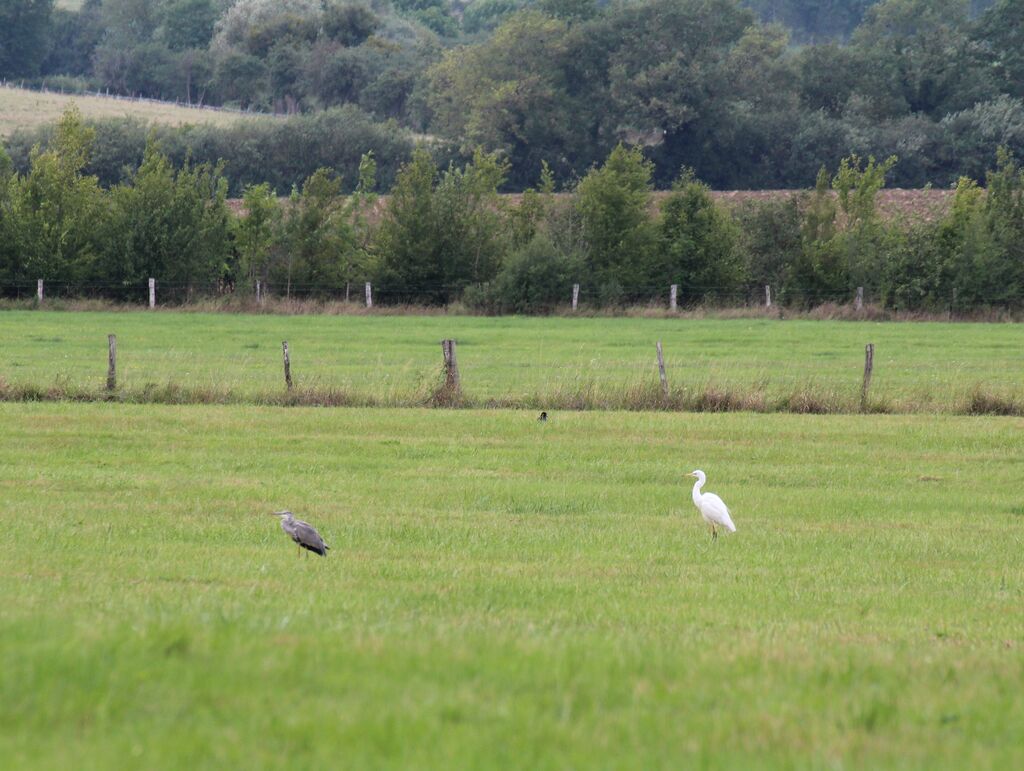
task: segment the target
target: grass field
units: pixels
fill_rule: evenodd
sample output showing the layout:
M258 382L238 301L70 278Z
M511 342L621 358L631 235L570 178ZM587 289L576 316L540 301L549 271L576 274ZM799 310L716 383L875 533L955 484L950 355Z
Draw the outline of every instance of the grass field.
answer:
M60 94L8 87L0 87L0 137L9 135L18 129L31 129L37 126L56 122L73 102L87 119L131 117L150 122L174 125L210 123L221 126L228 125L242 119L250 120L257 119L231 112L179 107L172 104L167 104L122 100L111 97Z
M5 768L491 768L1018 768L1024 765L1024 617L1022 419L895 416L690 415L604 412L558 413L544 426L518 411L345 410L0 403L0 485L4 536L0 542L0 747ZM739 532L712 544L691 504L682 474L697 465L732 508ZM267 512L286 505L317 524L333 548L328 559L300 558Z
M281 340L289 340L294 381L299 388L337 388L382 404L414 403L430 391L441 365L440 339L455 337L464 390L471 405L492 399L530 407L624 405L630 393L659 390L654 343L663 340L670 384L676 393L724 391L762 396L766 405L796 392L812 394L823 403L851 407L858 403L866 342L877 346L871 396L876 406L897 411L956 411L977 388L1024 404L1024 327L1014 324L897 323L694 319L357 316L278 316L160 312L102 313L11 311L0 313L0 379L8 384L102 389L107 372L107 333L118 334L118 384L129 393L172 383L250 399L283 390Z

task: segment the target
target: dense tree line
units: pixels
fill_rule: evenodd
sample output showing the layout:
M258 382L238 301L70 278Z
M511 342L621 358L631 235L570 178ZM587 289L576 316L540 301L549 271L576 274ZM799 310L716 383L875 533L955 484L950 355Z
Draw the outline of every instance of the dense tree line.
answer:
M1016 0L637 0L612 3L583 0L207 0L86 0L79 11L53 10L51 0L0 0L0 76L105 88L122 93L307 115L341 106L463 148L467 162L476 146L507 159L506 190L529 187L544 160L563 187L582 177L620 142L644 148L656 187L668 188L684 166L715 188L791 188L811 186L821 164L833 168L847 155L901 156L890 180L898 186L953 185L962 174L977 177L994 164L997 145L1024 156L1024 7ZM270 156L264 166L266 180L295 182L296 171L281 169L291 161ZM240 187L256 178L234 170L238 161L224 153L232 183ZM409 157L374 149L382 171ZM319 157L317 164L353 166L351 152L343 162ZM142 148L136 127L132 158L140 163ZM24 164L26 141L9 151ZM169 153L179 152L172 139L164 138Z
M322 167L331 167L342 177L347 192L356 184L360 156L371 151L379 161L379 183L385 190L391 186L399 166L410 157L414 145L411 135L392 121L378 123L354 105L309 114L238 122L225 128L208 125L177 127L162 125L149 126L140 120L119 118L88 121L95 135L85 173L96 176L103 187L111 187L127 180L142 163L148 139L155 137L166 155L179 167L189 158L192 162L224 163L224 173L229 182L229 195L239 198L248 185L264 183L286 193ZM7 141L7 152L16 170L24 174L30 168L33 147L50 148L57 128L48 125L31 131L18 131ZM440 163L457 154L457 149L436 141L431 147Z
M96 134L74 110L64 116L48 149L34 149L26 173L17 173L6 155L0 155L0 290L12 296L42 277L71 292L125 299L140 298L147 278L156 277L163 298L186 300L199 294L250 294L259 280L264 291L279 296L343 297L367 280L375 284L378 301L444 304L458 301L481 312L543 313L567 302L574 282L581 285L584 304L606 307L663 300L668 285L679 285L681 303L738 304L760 300L764 284L772 285L777 303L805 307L827 302L849 303L857 287L864 287L868 299L890 307L936 311L1024 307L1024 172L1004 148L983 189L967 178L960 179L949 213L934 222L883 221L874 202L897 160L844 158L833 174L820 169L815 190L727 209L714 202L706 185L687 169L654 209L652 195L655 166L639 149L618 145L565 195L556 195L552 170L544 163L538 184L514 199L498 195L511 166L502 156L477 150L468 162L440 167L426 148L417 148L398 171L386 204L376 198L378 166L373 153L362 154L347 196L338 175L326 168L315 171L282 202L268 183L247 185L240 215L230 212L223 164L189 160L176 166L151 134L138 169L108 190L86 171Z

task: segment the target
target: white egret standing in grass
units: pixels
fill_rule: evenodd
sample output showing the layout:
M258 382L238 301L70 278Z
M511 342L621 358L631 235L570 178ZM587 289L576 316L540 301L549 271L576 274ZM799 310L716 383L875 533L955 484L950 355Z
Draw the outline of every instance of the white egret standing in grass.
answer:
M712 527L713 540L717 539L717 531L716 526L721 526L734 533L736 528L731 518L728 508L719 496L713 493L701 493L701 489L707 480L704 471L696 470L686 475L697 478L692 491L692 499L703 518Z

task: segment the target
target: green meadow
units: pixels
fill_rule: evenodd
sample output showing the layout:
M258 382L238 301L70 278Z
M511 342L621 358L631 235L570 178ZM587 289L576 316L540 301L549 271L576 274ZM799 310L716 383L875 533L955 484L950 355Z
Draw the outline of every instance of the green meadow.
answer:
M441 363L440 339L455 338L464 392L470 404L569 405L630 404L624 393L659 387L654 342L663 341L669 383L674 393L718 390L763 397L765 404L800 391L827 403L858 404L866 343L876 345L871 397L882 411L956 412L977 390L1024 405L1024 327L1015 324L903 323L760 319L570 318L416 316L293 316L142 312L111 313L0 311L0 382L13 386L101 389L107 374L107 334L118 337L118 385L127 393L171 385L231 394L239 401L283 391L281 341L289 341L293 376L297 389L338 389L374 404L414 403L436 383Z
M1024 766L1024 463L1022 418L556 411L545 425L528 410L338 409L58 403L0 403L0 754L5 768L806 768L1019 768ZM891 326L731 322L593 322L508 320L192 317L44 314L2 315L4 376L16 360L28 378L100 378L107 331L120 333L129 378L205 377L270 388L281 336L295 343L298 377L373 379L380 360L391 373L428 367L441 335L464 336L466 386L539 388L538 363L558 364L561 378L598 360L602 377L629 377L660 334L677 377L713 365L716 377L753 378L791 361L780 377L857 378L861 342L878 344L880 384L895 391L954 381L956 371L1009 384L1021 365L1016 328ZM696 466L731 507L739 531L713 543L691 503L685 474ZM269 513L285 506L316 525L332 548L327 559L298 554Z

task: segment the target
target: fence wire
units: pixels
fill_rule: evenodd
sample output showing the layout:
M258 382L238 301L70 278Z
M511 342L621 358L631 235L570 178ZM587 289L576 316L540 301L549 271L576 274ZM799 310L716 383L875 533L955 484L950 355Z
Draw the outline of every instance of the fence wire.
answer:
M199 301L225 299L275 301L283 300L337 302L366 305L366 282L361 280L346 284L267 281L261 280L259 286L226 281L170 281L157 279L155 283L155 305L180 306ZM104 300L147 306L150 300L149 281L73 281L44 279L41 300ZM459 301L469 284L437 281L395 285L371 283L372 305L379 306L427 305L444 306ZM633 306L670 307L672 287L648 284L613 288L580 281L577 295L580 308L608 308ZM765 285L733 287L679 283L676 287L676 307L681 310L704 306L725 308L767 306ZM808 291L771 285L771 306L812 308L826 304L852 305L877 303L882 299L869 291ZM0 298L18 301L39 300L39 280L0 281ZM955 290L943 303L945 310L972 310L982 308L1018 312L1023 306L994 298L976 299L968 305L958 301ZM571 307L574 292L570 286L554 307ZM933 299L932 308L940 302Z

